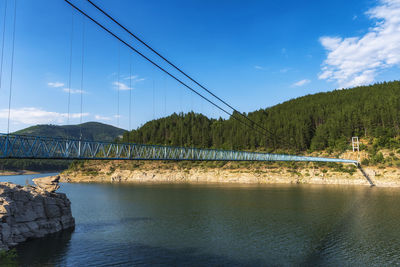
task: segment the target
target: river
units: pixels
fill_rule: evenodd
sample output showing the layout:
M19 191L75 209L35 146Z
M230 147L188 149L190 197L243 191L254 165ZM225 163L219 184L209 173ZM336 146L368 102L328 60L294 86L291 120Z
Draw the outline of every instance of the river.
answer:
M59 191L66 193L72 203L72 211L76 221L75 231L67 231L44 238L30 241L17 246L18 260L22 266L122 266L147 265L224 266L240 265L249 266L367 266L392 266L400 263L400 188L372 188L361 186L263 185L160 185L62 184ZM0 181L10 181L24 185L27 179L46 175L0 176Z

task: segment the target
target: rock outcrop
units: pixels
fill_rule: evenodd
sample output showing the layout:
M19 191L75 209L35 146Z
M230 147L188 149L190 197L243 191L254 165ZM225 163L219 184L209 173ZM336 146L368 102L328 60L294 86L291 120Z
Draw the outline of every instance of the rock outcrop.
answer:
M21 186L6 182L0 182L0 250L8 248L28 239L42 237L48 234L57 232L75 226L75 222L71 212L71 203L64 193L54 193L54 189L58 187L58 182L48 187ZM46 181L38 184L48 184Z
M36 184L37 188L42 190L43 191L51 193L53 193L59 188L59 184L60 176L56 175L58 176L52 176L40 178L33 179L32 181Z

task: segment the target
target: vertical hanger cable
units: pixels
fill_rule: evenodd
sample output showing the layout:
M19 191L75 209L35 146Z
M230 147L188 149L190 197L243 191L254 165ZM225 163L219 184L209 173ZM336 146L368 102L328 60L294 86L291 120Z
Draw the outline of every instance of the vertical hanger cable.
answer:
M129 121L128 138L128 144L130 141L130 134L132 130L131 124L132 112L132 89L133 91L132 84L132 78L133 80L132 73L132 58L133 56L131 54L130 58L130 62L129 79Z
M118 45L118 63L117 80L117 113L117 126L119 129L119 125L120 109L120 87L121 89L120 80L120 48Z
M71 9L71 26L70 45L70 54L69 69L68 92L68 96L67 111L68 109L67 116L67 123L69 126L70 122L70 109L71 95L72 77L72 68L73 50L73 43L74 25L74 11L75 10Z
M2 80L3 64L4 50L5 36L6 22L7 0L5 0L4 16L3 21L2 41L1 53L0 70L0 89L2 85Z
M9 97L8 117L7 130L7 134L9 134L10 126L11 106L12 93L13 81L14 60L15 40L16 25L17 5L17 0L15 0L14 11L13 31L12 47L11 62L10 80Z
M85 47L85 19L83 16L82 29L82 44L81 67L81 75L80 94L80 138L82 138L82 128L83 110L83 91L84 73L84 65Z

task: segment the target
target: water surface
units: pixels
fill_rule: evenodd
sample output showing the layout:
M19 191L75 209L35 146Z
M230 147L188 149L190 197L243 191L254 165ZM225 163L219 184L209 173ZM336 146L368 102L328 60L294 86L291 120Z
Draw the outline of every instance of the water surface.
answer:
M392 266L400 263L400 189L352 186L270 185L266 186L216 185L122 185L100 184L62 184L60 191L66 193L72 202L72 211L76 221L75 231L67 231L41 239L29 241L17 247L19 264L28 266L118 266L151 265L227 266L237 265L258 266L366 266ZM10 180L24 185L27 178L40 175L0 176L0 181Z

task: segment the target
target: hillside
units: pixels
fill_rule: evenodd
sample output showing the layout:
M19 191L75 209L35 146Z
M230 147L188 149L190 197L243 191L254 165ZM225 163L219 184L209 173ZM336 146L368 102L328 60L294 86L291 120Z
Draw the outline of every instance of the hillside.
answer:
M124 134L125 130L109 125L101 123L95 122L88 122L83 124L73 125L66 125L62 126L52 125L38 125L34 126L15 132L15 134L29 135L38 136L45 136L58 137L78 139L80 138L80 134L82 131L82 137L84 140L107 141L113 141L118 137Z
M46 136L79 139L80 137L80 133L82 130L82 138L86 140L105 141L113 141L118 137L124 134L125 130L106 124L95 122L89 122L79 125L66 125L62 126L50 125L37 125L15 132L15 134L38 136ZM25 170L42 172L59 171L68 168L68 167L72 161L68 160L48 160L26 159L22 160L8 159L0 159L0 174L4 171L14 171Z
M268 129L268 133L262 135L249 128L245 127L232 117L226 120L222 119L210 119L202 115L191 112L186 114L173 114L165 118L151 121L139 128L129 133L124 133L124 140L129 141L152 144L161 144L232 149L242 149L272 151L282 150L295 152L316 151L314 150L343 151L348 148L352 136L358 136L370 141L374 148L385 148L396 149L400 148L400 81L394 81L342 90L336 90L329 92L305 96L288 101L272 107L248 113L249 118Z

